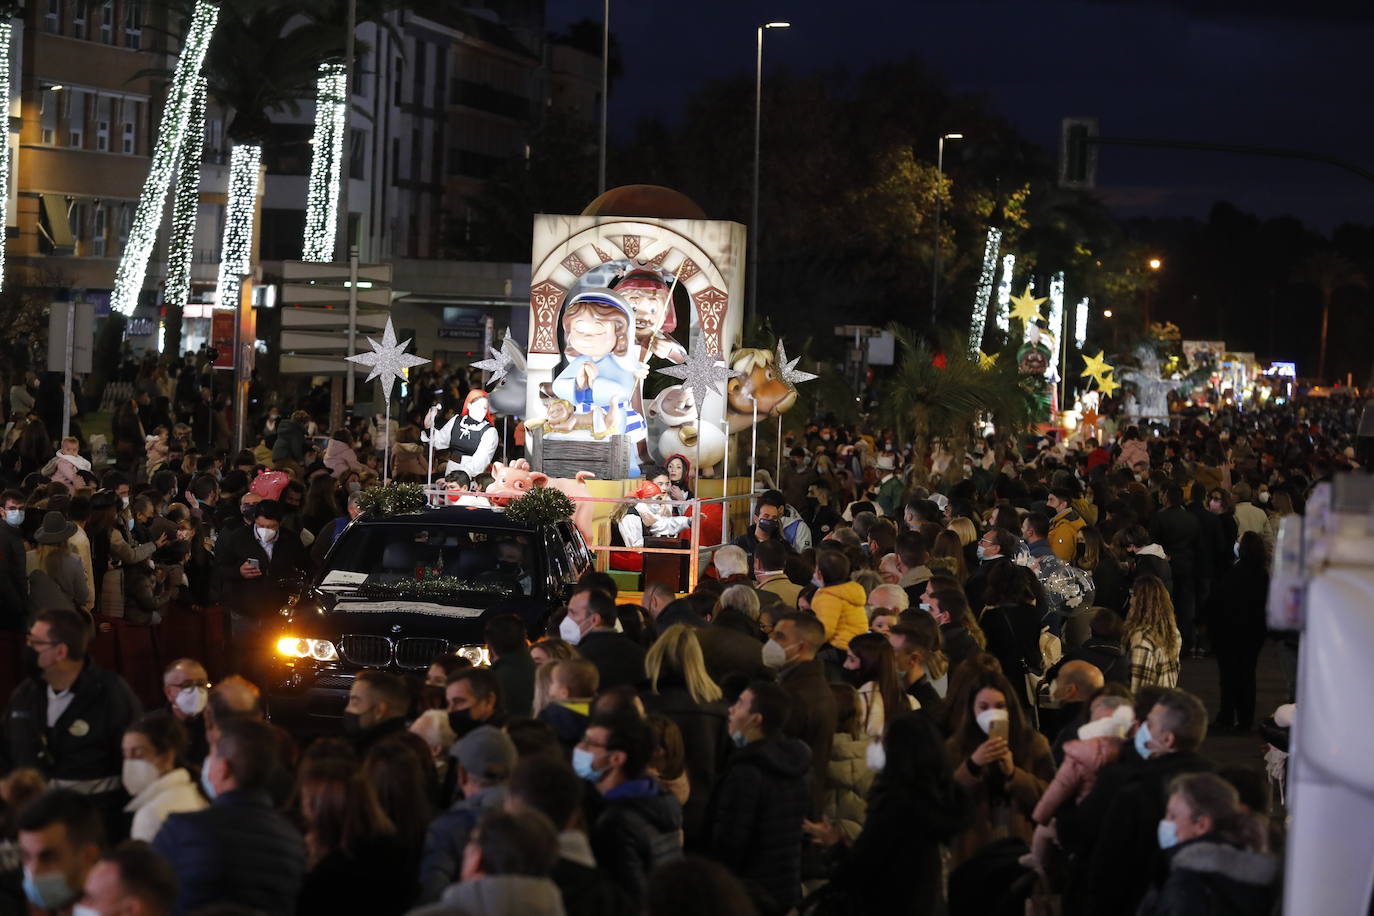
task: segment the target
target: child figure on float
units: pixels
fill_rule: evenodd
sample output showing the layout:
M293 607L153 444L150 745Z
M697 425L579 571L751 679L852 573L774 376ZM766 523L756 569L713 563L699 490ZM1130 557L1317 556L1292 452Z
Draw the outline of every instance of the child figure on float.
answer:
M598 438L611 434L625 434L632 448L648 436L644 421L631 404L649 367L631 355L635 324L633 311L623 298L606 288L578 292L567 303L562 318L567 363L552 382L553 393L573 404L577 412L591 414L593 435Z

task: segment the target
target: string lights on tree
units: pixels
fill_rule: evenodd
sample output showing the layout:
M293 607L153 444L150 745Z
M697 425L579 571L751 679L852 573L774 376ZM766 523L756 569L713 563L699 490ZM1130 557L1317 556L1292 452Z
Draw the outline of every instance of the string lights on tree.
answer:
M969 354L974 357L980 350L992 288L994 283L1002 235L1001 230L995 227L989 227L986 242L981 274L975 294L975 300L969 336Z
M312 161L308 186L303 253L303 261L330 262L334 258L346 122L346 67L341 63L325 63L320 66L321 75L318 81Z
M998 309L996 319L998 329L1004 333L1010 333L1010 309L1013 275L1016 259L1014 255L1008 254L1003 257L1001 278L999 282L997 295Z
M149 169L116 275L110 304L114 310L126 315L131 314L137 305L161 218L166 195L179 159L178 154L189 120L198 76L217 20L219 7L204 0L197 0L171 82L155 142Z
M11 77L10 68L10 45L12 33L12 26L9 17L4 17L0 22L0 125L3 125L3 136L0 136L0 152L0 227L8 227L8 211L10 164L9 137ZM0 238L0 289L3 289L5 267L4 258L4 241Z
M262 147L254 144L242 144L233 146L231 153L228 197L215 303L223 306L237 306L242 276L250 272L255 212Z
M166 297L167 305L184 307L189 301L191 285L191 267L199 202L200 167L203 151L207 93L206 81L202 78L197 80L193 96L190 116L179 151L167 262Z
M1049 319L1050 355L1046 377L1051 380L1057 380L1061 345L1065 325L1064 305L1065 273L1059 272L1052 276L1049 289L1050 308Z
M1076 306L1075 335L1075 348L1081 350L1086 342L1087 327L1089 315L1089 297L1083 297Z

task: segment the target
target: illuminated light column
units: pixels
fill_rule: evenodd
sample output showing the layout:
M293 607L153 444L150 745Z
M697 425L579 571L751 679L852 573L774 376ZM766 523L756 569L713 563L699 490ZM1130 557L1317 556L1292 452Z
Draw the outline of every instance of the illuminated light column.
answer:
M1076 307L1075 334L1075 347L1081 350L1086 342L1087 327L1089 315L1089 297L1084 297L1078 303Z
M189 303L194 242L199 202L200 168L203 150L207 91L205 79L198 79L194 91L190 117L179 151L167 262L166 303L172 306L184 306Z
M1051 278L1049 295L1050 303L1049 326L1048 330L1052 343L1046 377L1051 380L1055 380L1059 377L1057 371L1063 339L1064 323L1064 298L1065 276L1063 272L1058 272Z
M1002 266L1002 275L999 283L997 296L998 308L996 319L997 326L1003 333L1009 333L1010 327L1010 303L1013 275L1016 259L1014 255L1008 254L1003 257Z
M969 352L971 356L976 355L980 350L985 327L988 307L995 278L1002 234L1000 229L990 226L987 236L981 276L976 291L969 340Z
M7 229L10 162L9 140L11 75L10 70L10 47L12 28L10 19L6 16L0 22L0 127L3 131L0 135L0 229ZM5 262L4 239L0 236L0 289L3 289Z
M312 162L309 179L303 252L303 261L331 262L335 252L346 117L346 67L340 63L325 63L320 66L321 77L318 81Z
M116 274L111 300L112 309L126 315L132 313L137 304L160 223L165 199L178 159L178 150L190 118L196 82L218 17L218 5L198 0L176 64L155 142L149 170Z
M224 306L237 306L242 276L250 272L256 200L262 147L258 145L235 145L231 152L228 197L215 303Z

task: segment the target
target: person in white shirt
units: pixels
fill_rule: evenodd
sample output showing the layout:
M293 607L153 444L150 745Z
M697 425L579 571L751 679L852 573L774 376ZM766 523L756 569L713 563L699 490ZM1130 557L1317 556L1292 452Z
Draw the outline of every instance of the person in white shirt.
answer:
M121 777L123 785L132 797L124 811L133 813L131 839L151 842L169 814L199 811L208 807L208 803L186 769L176 765L177 758L185 752L187 744L186 731L174 717L163 711L141 717L126 729L122 738L123 763Z

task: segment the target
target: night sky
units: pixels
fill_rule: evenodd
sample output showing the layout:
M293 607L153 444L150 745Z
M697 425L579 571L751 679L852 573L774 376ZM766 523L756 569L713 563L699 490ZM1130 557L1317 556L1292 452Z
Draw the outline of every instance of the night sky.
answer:
M1204 2L886 2L859 0L823 4L814 0L701 0L672 4L657 0L612 0L612 29L623 47L625 70L610 99L612 131L623 137L637 119L649 113L676 121L692 91L714 78L753 73L755 24L772 19L790 19L793 28L767 34L764 72L862 70L870 62L918 55L958 93L982 94L1032 141L1053 150L1061 116L1083 114L1099 116L1103 134L1303 148L1350 160L1374 171L1374 122L1368 105L1374 94L1374 3L1341 3L1318 0L1208 0ZM1265 217L1290 214L1324 230L1348 221L1374 223L1374 185L1329 166L1213 153L1104 148L1099 159L1098 191L1122 216L1205 216L1214 201L1223 199ZM601 19L602 0L555 0L548 8L552 31L580 18ZM932 158L938 127L932 125L928 155Z

